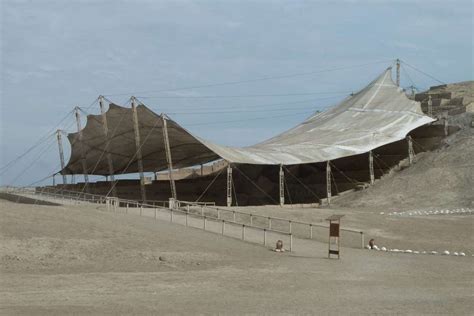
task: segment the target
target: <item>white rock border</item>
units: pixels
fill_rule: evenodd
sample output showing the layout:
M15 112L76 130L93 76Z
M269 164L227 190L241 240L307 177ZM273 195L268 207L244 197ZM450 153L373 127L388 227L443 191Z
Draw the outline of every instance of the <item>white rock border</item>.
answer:
M470 215L474 213L474 209L468 208L457 208L455 209L422 209L412 210L397 212L396 211L388 213L387 216L419 216L440 215L461 214L466 215ZM380 212L380 215L385 215L385 212Z
M430 255L441 255L448 256L465 257L467 256L465 252L461 251L455 251L451 252L447 250L442 251L444 252L439 253L439 252L434 250L432 251L425 251L413 250L409 249L403 250L395 248L387 248L383 246L379 248L377 245L374 245L372 250L370 247L370 245L366 245L366 249L370 250L387 252L400 253L405 253L417 255L420 254L425 255L429 254ZM474 257L474 254L471 254L472 257Z

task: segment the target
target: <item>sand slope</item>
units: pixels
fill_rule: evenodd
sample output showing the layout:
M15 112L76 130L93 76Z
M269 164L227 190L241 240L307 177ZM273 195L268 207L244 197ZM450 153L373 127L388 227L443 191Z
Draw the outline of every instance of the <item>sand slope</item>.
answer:
M474 207L474 129L463 131L447 140L447 144L435 151L417 154L415 164L400 171L389 174L377 181L375 185L363 191L353 192L335 199L334 205L353 208L364 207L371 208L375 207L390 210L413 209L431 207L445 207L449 208L464 207Z

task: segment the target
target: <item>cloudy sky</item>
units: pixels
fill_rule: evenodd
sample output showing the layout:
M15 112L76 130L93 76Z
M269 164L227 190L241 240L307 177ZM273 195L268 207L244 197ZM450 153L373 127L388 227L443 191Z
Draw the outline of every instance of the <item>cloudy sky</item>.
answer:
M314 1L150 1L100 1L24 1L2 0L0 4L1 18L1 61L0 174L1 184L28 185L59 170L57 146L53 133L57 128L73 132L75 127L71 110L77 105L89 113L97 113L99 109L94 101L100 93L119 104L125 104L132 94L157 112L165 112L198 135L221 144L243 146L261 141L298 123L315 111L334 104L350 93L361 88L398 58L408 63L402 69L402 86L416 85L420 90L439 83L407 66L413 66L444 82L473 80L473 1ZM69 146L65 140L66 160L69 154ZM37 143L26 155L20 156Z

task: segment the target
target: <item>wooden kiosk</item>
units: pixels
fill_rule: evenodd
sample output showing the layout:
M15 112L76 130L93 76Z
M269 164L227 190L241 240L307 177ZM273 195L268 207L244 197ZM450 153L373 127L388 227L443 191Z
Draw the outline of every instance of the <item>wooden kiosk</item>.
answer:
M329 223L329 229L328 250L328 258L331 258L331 255L337 255L338 260L340 257L340 219L345 215L333 215L325 219L330 222ZM333 245L337 247L335 249L331 247L331 242L333 242Z

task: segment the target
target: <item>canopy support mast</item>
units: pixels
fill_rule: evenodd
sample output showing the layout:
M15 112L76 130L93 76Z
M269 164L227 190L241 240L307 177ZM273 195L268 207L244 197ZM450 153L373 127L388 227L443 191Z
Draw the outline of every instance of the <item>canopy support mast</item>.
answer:
M167 121L164 115L162 113L161 118L162 116L163 130L163 136L166 155L166 157L168 165L168 172L170 184L172 198L175 200L177 199L177 195L175 183L173 176L173 168L171 152L169 139L167 125Z
M429 95L427 103L428 109L428 116L433 117L432 101L432 99L431 95Z
M327 161L326 168L326 178L327 200L327 204L330 205L331 197L332 196L331 189L331 170L330 161Z
M104 134L106 138L106 143L105 147L106 155L111 183L112 194L115 198L116 196L116 191L115 184L114 171L113 164L110 152L109 153L110 140L108 128L106 113L103 102L104 101L104 97L103 96L99 96L99 103L101 112L103 129L104 130ZM108 182L108 177L106 174L106 178Z
M408 154L409 164L412 165L413 163L414 158L415 154L413 147L413 143L412 139L410 135L407 136L408 148Z
M65 167L64 154L63 150L62 139L61 130L58 129L56 133L57 133L57 137L59 152L61 168L62 171ZM65 174L62 174L63 184L67 184L67 179Z
M373 152L371 151L369 151L369 164L370 180L370 184L373 185L375 181L374 169L373 158Z
M77 128L79 140L81 147L81 161L85 185L89 183L88 173L87 172L86 157L83 144L83 136L81 128L81 123L80 116L79 107L75 107L75 113Z
M232 168L230 164L231 163L228 163L227 170L227 207L233 206L232 205Z
M400 86L400 59L397 59L396 62L396 83L399 88Z
M282 206L285 204L285 200L284 191L285 190L284 185L284 173L283 166L284 165L280 164L279 177L279 196L280 206Z
M141 142L140 138L138 118L136 106L136 100L134 96L131 97L131 102L133 118L134 130L135 138L136 152L138 169L140 178L140 182L141 198L143 203L146 203L146 193L144 177L143 170L143 166L141 148Z

